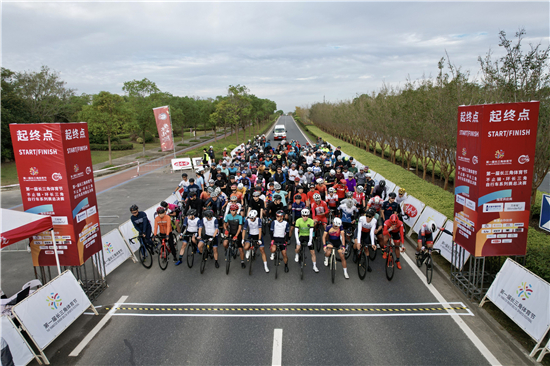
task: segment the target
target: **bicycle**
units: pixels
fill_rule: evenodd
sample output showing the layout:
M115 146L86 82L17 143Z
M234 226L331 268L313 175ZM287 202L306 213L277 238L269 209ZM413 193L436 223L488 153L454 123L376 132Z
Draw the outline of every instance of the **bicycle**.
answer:
M307 247L307 241L305 241L301 243L300 248L299 257L300 271L301 269L300 276L301 280L303 280L304 274L305 261L306 261L305 249L303 248ZM296 239L299 240L299 238Z
M258 250L259 246L258 240L252 239L251 241L250 239L249 258L249 275L252 275L252 263L255 259L256 251Z
M228 247L225 252L226 270L226 275L228 275L230 267L231 259L232 256L235 260L236 259L237 251L236 243L234 239L232 237L229 241L229 243Z
M213 238L211 238L206 241L204 247L203 245L202 261L201 259L200 269L200 273L203 274L208 257L213 258Z
M441 253L440 249L432 248L424 248L423 246L423 250L419 253L421 254L416 255L416 263L419 268L426 262L426 275L427 283L430 284L432 280L433 274L433 265L432 252Z
M369 251L369 255L366 255L367 246L362 242L361 243L358 259L357 261L358 269L358 274L360 279L363 280L366 276L367 270L368 272L369 264L370 254L373 250L372 245Z
M391 242L386 245L386 249L385 249L387 254L386 263L386 276L389 281L391 281L394 275L396 264L396 256L394 252L394 248L398 248L396 249L400 251L399 246L394 245Z
M155 240L160 241L159 254L158 259L159 267L163 270L167 269L168 261L168 257L171 252L169 246L167 245L167 241L168 237L165 235L159 234L155 239Z
M152 267L154 251L150 246L145 244L142 237L141 236L137 236L128 240L131 242L129 243L134 244L134 239L138 239L139 243L140 243L140 247L138 251L138 255L141 263L145 268L149 269Z
M334 285L336 273L336 260L337 262L336 255L337 249L333 246L331 250L331 253L329 259L329 269L331 273L332 284L333 283Z
M278 267L280 266L280 262L283 260L282 257L281 246L282 244L280 245L276 243L273 245L276 245L275 260L275 279L279 278L278 277Z
M348 228L345 232L345 258L348 259L353 249L353 230L352 228Z
M194 254L198 252L198 248L196 244L192 241L192 235L184 235L183 240L183 241L187 241L186 255L187 259L187 263L189 268L192 268L194 263Z
M320 251L323 246L322 241L322 237L324 234L323 225L321 221L318 221L315 225L314 234L316 242L316 246L317 252L321 252Z

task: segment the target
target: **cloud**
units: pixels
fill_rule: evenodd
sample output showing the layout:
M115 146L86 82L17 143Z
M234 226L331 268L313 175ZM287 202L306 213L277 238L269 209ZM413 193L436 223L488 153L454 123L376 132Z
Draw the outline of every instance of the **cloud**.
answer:
M498 32L504 28L511 37L521 25L526 25L528 42L549 44L549 3L374 3L171 3L101 3L87 2L17 3L3 3L3 66L15 71L38 70L43 64L61 72L69 87L77 88L79 92L94 93L104 90L120 93L124 81L146 78L155 81L161 90L177 95L212 97L225 94L229 84L244 84L257 96L274 100L285 111L293 110L296 105L305 105L320 101L352 98L357 94L379 90L383 82L393 84L403 83L409 75L412 79L437 73L437 62L447 51L453 63L475 73L479 68L476 58L491 49L498 53Z

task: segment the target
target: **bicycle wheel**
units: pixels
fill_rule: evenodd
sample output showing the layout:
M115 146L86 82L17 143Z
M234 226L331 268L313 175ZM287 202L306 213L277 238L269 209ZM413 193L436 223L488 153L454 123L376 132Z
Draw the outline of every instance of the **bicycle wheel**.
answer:
M349 241L346 241L345 252L345 256L346 260L348 259L352 251L353 250L352 245Z
M231 246L229 246L226 251L225 256L226 254L225 262L226 260L226 275L228 275L230 266L231 258L231 253L232 249Z
M303 245L300 250L299 258L301 270L301 276L300 274L301 280L303 280L304 272L305 261Z
M332 282L334 285L335 280L336 270L336 255L333 253L331 256L330 261L331 259L331 276Z
M428 255L426 262L426 273L427 283L430 284L432 280L433 274L433 264L431 255Z
M145 268L150 269L152 266L153 259L153 255L149 248L148 248L142 244L139 250L139 258L141 263Z
M278 277L279 258L279 250L278 247L276 251L275 262L275 268L276 266L275 275L275 279L279 278Z
M359 255L359 258L357 262L358 267L358 274L360 279L363 280L365 277L367 272L368 266L368 258L365 253L363 249L362 249Z
M191 268L193 267L194 259L194 254L195 250L194 246L190 241L187 246L186 253L187 251L187 263L189 268Z
M369 259L372 261L376 258L377 254L377 249L372 249L372 247L370 247L369 250Z
M322 238L320 232L320 230L317 230L315 234L316 238L316 246L317 252L321 252L320 251L322 247Z
M394 275L395 267L395 260L393 251L390 251L388 254L386 261L386 275L387 279L391 281Z
M422 266L424 259L424 254L421 252L420 254L416 255L416 263L419 268Z
M255 256L253 256L254 250L255 252L254 246L251 242L251 249L249 249L249 275L252 275L252 264L255 258Z
M159 250L159 254L158 258L159 266L162 270L165 270L167 268L168 262L168 257L165 245L161 245L160 249Z
M206 245L203 249L203 253L202 258L200 265L200 273L202 274L204 271L206 263L208 256L209 251L207 246Z

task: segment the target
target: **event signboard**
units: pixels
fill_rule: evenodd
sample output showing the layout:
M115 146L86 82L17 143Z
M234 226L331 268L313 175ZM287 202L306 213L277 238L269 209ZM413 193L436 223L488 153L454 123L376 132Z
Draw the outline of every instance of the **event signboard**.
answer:
M102 247L106 274L102 272L103 267L94 261L95 266L102 275L104 277L109 274L126 260L132 256L128 247L124 241L123 237L118 229L114 229L102 236Z
M486 297L509 317L521 328L534 339L539 342L543 339L550 326L550 284L545 281L514 261L508 258L502 267L488 290ZM485 299L480 304L481 307L485 301Z
M464 250L464 255L460 256L458 250L460 247L455 245L453 247L452 239L452 235L448 234L445 232L441 231L434 243L434 248L440 249L441 253L440 253L445 259L456 267L461 270L469 257L470 253ZM452 233L453 227L453 222L449 220L445 224L445 229ZM455 252L453 254L453 248L455 248Z
M87 123L73 123L10 124L10 129L24 209L26 212L51 216L54 227L54 232L61 266L80 266L90 257L101 249L101 238L98 209L96 197ZM30 244L34 266L56 266L53 244L50 232L44 232L31 238Z
M525 255L528 231L532 179L539 109L539 102L462 106L458 107L458 123L454 219L453 240L475 256L494 256Z
M403 216L403 221L408 227L412 228L422 212L425 206L425 204L419 200L410 195L409 194L403 202L401 206L404 217Z
M169 151L174 150L174 145L170 112L169 106L162 106L164 107L153 108L155 118L162 151Z
M63 273L30 295L12 308L12 312L23 325L30 336L40 349L44 349L81 315L85 310L91 306L91 302L70 270L68 270Z
M190 158L177 158L175 159L171 159L172 171L178 170L182 170L193 169L193 166Z
M3 365L26 365L36 357L34 353L23 336L18 330L10 318L6 316L1 316L1 337L0 339L2 352L1 363Z

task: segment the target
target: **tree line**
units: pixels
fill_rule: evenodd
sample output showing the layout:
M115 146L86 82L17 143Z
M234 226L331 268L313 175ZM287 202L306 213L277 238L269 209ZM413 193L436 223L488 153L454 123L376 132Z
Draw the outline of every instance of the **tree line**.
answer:
M79 95L62 80L59 73L44 65L39 71L16 72L5 68L1 68L1 133L1 162L13 160L13 149L9 129L10 123L71 122L88 122L91 142L106 143L108 147L110 164L112 143L122 134L130 134L141 144L145 155L145 145L157 132L154 116L152 109L169 104L173 129L176 135L183 136L186 130L193 129L212 130L216 139L219 131L223 128L224 134L236 132L236 142L239 143L239 130L243 130L243 140L247 130L251 135L254 129L259 132L259 126L281 114L274 101L257 97L245 85L228 86L227 95L213 98L203 98L188 96L175 96L168 92L160 90L155 83L146 78L124 82L121 95L105 91L94 94L83 93Z
M521 28L515 35L515 39L508 39L504 30L499 33L499 45L505 51L503 56L495 59L491 51L478 59L480 66L480 77L471 77L470 73L452 64L447 56L439 61L437 78L408 79L402 87L383 86L378 93L362 94L350 100L331 103L315 103L308 109L298 107L295 113L304 123L309 119L323 130L348 142L377 153L377 146L383 153L388 150L391 161L401 160L401 166L409 168L415 164L417 174L421 168L425 180L427 170L431 166L433 182L437 166L445 183L445 190L448 186L451 174L455 171L457 135L457 107L463 105L532 101L540 101L540 107L532 195L533 201L539 187L550 168L550 86L549 59L550 47L542 48L540 43L536 45L530 44L527 50L521 45L526 33Z

